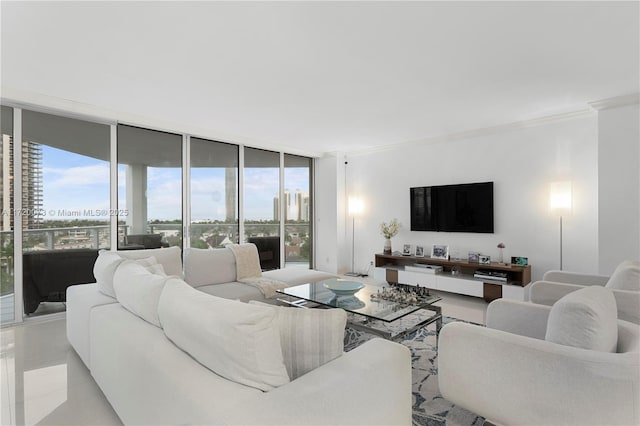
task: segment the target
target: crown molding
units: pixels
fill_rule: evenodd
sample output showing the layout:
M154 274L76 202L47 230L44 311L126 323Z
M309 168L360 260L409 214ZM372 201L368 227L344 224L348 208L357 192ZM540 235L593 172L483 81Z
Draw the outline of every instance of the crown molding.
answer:
M551 124L583 118L592 117L596 114L594 110L589 108L584 109L519 121L489 127L476 129L428 138L386 145L380 147L348 152L349 155L354 156L366 155L375 152L386 151L401 148L405 148L413 146L455 141L493 135L521 129Z
M615 97L589 102L590 107L598 111L608 109L640 104L640 93L636 93L627 95Z

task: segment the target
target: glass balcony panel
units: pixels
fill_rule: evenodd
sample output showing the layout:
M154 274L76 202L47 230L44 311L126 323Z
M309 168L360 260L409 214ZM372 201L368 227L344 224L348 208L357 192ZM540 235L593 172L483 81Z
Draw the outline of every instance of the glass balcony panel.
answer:
M312 249L311 214L311 175L312 159L305 157L285 154L284 158L285 216L285 267L296 267L311 268Z
M238 181L239 147L235 145L191 137L190 148L191 155L190 162L191 214L190 245L195 248L212 248L223 247L226 243L239 243L238 208Z
M13 109L6 106L1 106L1 123L2 149L0 153L0 197L2 201L2 227L0 231L0 323L4 324L13 322L15 309L14 286L14 244L13 185Z
M118 124L118 222L119 226L118 249L134 249L157 248L172 246L182 246L182 135Z
M244 241L251 242L257 245L263 269L277 269L281 266L280 254L280 153L251 148L244 148Z
M110 127L107 125L32 111L22 110L22 204L20 214L13 217L22 221L23 301L25 314L31 316L55 312L63 310L68 285L82 284L94 281L92 271L98 249L110 248L110 219Z

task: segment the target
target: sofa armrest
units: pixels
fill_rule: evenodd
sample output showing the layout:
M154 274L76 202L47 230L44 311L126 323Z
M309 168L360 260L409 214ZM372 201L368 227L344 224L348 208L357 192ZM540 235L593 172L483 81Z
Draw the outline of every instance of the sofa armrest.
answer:
M499 424L537 425L550 424L637 424L640 420L640 405L636 403L640 398L640 360L637 353L614 354L575 348L464 323L451 323L444 326L439 336L438 375L440 391L447 400Z
M636 324L640 324L640 292L636 291L611 289L616 300L618 312L618 319L630 322Z
M350 424L373 425L412 425L412 388L410 352L407 347L385 340L375 338L287 384L264 394L251 409L254 415L247 419L248 424L255 422L255 413L260 413L260 423L270 425L299 425L314 424L333 425Z
M570 272L554 270L546 272L543 276L543 281L547 281L558 282L581 285L584 286L597 285L604 286L610 278L608 276Z
M572 284L542 281L538 281L530 285L530 301L534 303L550 306L567 294L580 289L584 288L584 286ZM618 318L627 321L640 325L640 292L636 291L611 289L616 301L618 313Z
M561 298L572 292L585 288L585 286L581 285L558 282L542 281L536 281L530 285L529 293L531 302L544 305L551 306Z
M486 320L486 327L520 335L544 340L545 336L550 307L525 302L503 299L497 299L490 303L487 309Z

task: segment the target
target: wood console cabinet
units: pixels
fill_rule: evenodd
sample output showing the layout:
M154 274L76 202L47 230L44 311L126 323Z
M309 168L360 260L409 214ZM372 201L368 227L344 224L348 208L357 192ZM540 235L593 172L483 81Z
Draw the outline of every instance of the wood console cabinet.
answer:
M484 298L487 302L502 297L517 300L524 300L524 287L531 282L531 265L523 266L499 264L494 262L487 264L471 263L464 260L447 260L424 257L376 254L375 261L374 278L390 282L425 287L438 290ZM507 273L507 282L475 278L474 273L478 270L485 270L503 272ZM443 271L436 274L411 270L405 270L405 266L411 266L417 264L425 264L443 266ZM457 274L451 274L454 269L458 270Z

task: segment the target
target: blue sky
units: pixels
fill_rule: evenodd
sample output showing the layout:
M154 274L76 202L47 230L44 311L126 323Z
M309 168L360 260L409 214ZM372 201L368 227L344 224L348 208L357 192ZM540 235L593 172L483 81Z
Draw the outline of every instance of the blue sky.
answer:
M43 161L43 208L46 213L45 219L52 220L73 219L61 211L109 210L109 163L89 157L42 145ZM162 220L177 219L181 218L181 170L174 168L147 168L147 178L148 220L158 219ZM191 170L192 220L225 219L225 184L224 169L199 169ZM245 216L247 220L262 219L273 219L273 198L278 192L278 169L256 168L244 170L245 188ZM285 172L285 187L293 193L297 188L304 192L309 192L308 170L304 168L287 168ZM119 164L118 188L120 209L126 208L126 167ZM99 216L92 218L108 220L108 216Z

